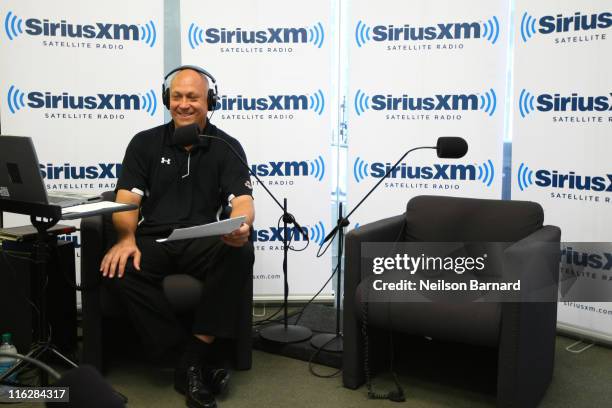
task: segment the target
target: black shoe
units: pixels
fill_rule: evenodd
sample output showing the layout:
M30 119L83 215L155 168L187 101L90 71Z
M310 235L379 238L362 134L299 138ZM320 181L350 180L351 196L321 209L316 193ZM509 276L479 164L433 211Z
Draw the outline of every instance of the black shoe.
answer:
M203 380L209 384L214 395L223 394L227 391L229 383L231 376L229 371L220 367L215 369L202 369L203 373L202 376Z
M196 366L191 366L187 368L186 372L179 370L175 371L175 377L174 388L180 393L185 394L186 398L186 403L189 408L216 408L217 406L212 389L208 382L203 380L201 367Z

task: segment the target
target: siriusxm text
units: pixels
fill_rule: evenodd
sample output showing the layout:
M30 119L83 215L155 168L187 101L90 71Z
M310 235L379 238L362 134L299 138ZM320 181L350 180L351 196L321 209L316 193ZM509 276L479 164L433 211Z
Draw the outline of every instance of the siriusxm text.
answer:
M120 163L99 163L96 165L72 165L69 163L65 163L61 165L57 165L52 163L47 163L45 164L39 164L39 166L42 177L48 180L69 179L114 179L120 177L122 166Z
M139 96L135 94L107 94L99 93L95 95L81 96L83 95L72 95L66 92L55 94L48 92L33 91L27 94L27 105L31 108L51 108L101 110L103 109L116 110L122 109L127 110L137 110L141 109L141 100Z
M612 12L595 13L586 15L584 15L578 11L571 16L565 16L561 14L544 16L540 17L539 22L540 27L538 31L543 34L562 33L572 31L579 31L597 29L605 29L612 26Z
M216 110L223 110L227 111L238 110L252 111L259 110L308 110L308 95L269 95L265 97L243 97L241 94L234 97L222 96L216 106Z
M47 19L40 20L35 18L25 19L26 33L34 36L63 37L93 39L130 40L139 41L140 35L138 26L134 24L127 24L95 23L95 25L87 24L78 24L68 23L65 19L58 22L53 22Z
M245 30L238 28L231 30L224 28L209 28L204 31L204 41L211 44L223 43L224 44L233 43L244 44L285 43L306 43L308 39L308 33L306 28L301 27L299 28L268 28L264 30Z
M564 96L558 93L553 94L542 94L538 95L537 100L538 104L537 109L543 112L556 111L593 112L612 111L612 92L608 95L594 96L581 96L577 93L573 93L568 96Z
M562 255L561 262L570 265L588 267L594 269L612 270L612 253L605 252L601 253L589 253L575 250L571 247L568 247L561 250Z
M274 226L267 229L259 229L255 230L251 233L251 237L254 242L265 242L278 241L282 242L284 238L284 227L274 227ZM303 233L307 235L308 233L307 228L300 229L296 227L287 227L287 240L300 241L305 240Z
M383 95L379 94L372 96L372 109L377 110L429 111L440 110L478 110L479 106L479 100L477 95L473 94L439 94L428 97L412 97L405 94L398 97L391 95Z
M551 171L550 170L540 169L535 174L536 179L535 184L541 187L563 188L581 190L587 190L599 192L612 192L612 174L607 174L604 176L589 176L579 175L572 171L571 171L566 174L561 173L555 170Z
M302 175L306 176L309 175L309 169L308 162L304 161L295 161L273 162L271 161L264 164L255 164L251 165L252 171L259 176L298 176Z
M477 167L473 165L463 165L435 164L432 166L409 166L402 164L390 172L389 178L414 179L437 180L477 180ZM373 162L370 167L370 176L377 178L382 178L394 166L390 163Z
M442 23L433 26L415 27L408 24L399 27L392 25L380 25L374 26L372 31L373 35L372 39L379 42L386 41L407 41L430 40L453 39L460 39L481 38L481 25L477 22L465 23L450 23L446 24Z

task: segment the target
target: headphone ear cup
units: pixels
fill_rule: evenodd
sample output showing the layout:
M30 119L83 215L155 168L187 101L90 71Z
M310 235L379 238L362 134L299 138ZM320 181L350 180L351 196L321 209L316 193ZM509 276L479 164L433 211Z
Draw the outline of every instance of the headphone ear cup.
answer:
M213 110L214 112L217 102L217 96L214 90L210 89L208 91L207 100L208 110L212 112Z
M162 85L162 102L165 107L169 110L170 109L169 96L169 90L164 86L166 85Z

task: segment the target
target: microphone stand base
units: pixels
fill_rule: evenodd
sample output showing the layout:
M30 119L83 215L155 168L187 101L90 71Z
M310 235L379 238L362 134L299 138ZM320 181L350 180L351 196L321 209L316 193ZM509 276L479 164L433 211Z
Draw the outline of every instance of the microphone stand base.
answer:
M260 337L266 340L282 344L297 343L310 339L312 336L312 331L304 326L279 324L271 326L265 328L260 331Z
M312 338L310 342L313 347L320 349L324 351L333 352L343 352L343 339L342 334L323 333L317 335Z

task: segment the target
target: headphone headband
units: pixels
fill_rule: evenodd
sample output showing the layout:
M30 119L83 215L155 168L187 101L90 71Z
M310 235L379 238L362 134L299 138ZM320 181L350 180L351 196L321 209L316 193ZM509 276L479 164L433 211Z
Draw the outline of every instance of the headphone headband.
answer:
M178 67L177 67L172 70L166 74L164 78L164 83L173 73L184 70L189 69L193 70L202 74L209 78L216 86L216 81L213 75L211 74L206 70L200 67L193 65L183 65Z

